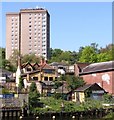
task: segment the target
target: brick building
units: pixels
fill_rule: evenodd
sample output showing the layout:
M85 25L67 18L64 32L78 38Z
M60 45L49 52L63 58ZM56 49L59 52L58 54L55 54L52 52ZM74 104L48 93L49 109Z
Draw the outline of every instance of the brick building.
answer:
M91 64L84 68L83 69L81 73L80 74L81 78L82 76L83 78L87 84L91 84L96 83L102 87L102 88L106 90L106 92L107 92L113 95L114 97L114 76L113 78L114 72L114 61L110 61L106 62L96 63Z

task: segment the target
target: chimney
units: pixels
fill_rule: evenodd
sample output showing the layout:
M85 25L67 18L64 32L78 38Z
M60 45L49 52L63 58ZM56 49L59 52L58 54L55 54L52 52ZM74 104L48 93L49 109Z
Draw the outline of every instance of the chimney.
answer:
M46 64L46 60L43 58L41 58L40 63L41 66Z

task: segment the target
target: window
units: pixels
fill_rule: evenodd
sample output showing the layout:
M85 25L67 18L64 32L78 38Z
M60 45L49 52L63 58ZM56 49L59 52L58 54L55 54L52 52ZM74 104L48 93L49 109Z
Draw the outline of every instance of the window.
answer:
M27 68L27 71L31 71L31 68Z
M49 77L49 81L53 81L53 77Z
M33 77L33 80L38 80L38 77Z
M44 69L44 73L46 73L50 74L54 73L54 70L48 69Z
M47 81L48 81L48 77L44 77L44 80Z
M42 27L46 27L46 25L42 25Z
M42 29L42 31L45 31L45 29Z
M42 17L42 19L45 19L45 17Z

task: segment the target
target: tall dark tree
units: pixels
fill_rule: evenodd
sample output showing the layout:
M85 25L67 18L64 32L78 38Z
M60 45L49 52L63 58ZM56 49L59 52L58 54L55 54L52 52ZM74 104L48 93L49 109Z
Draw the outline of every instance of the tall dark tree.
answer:
M29 104L31 112L34 108L36 108L39 102L39 99L40 95L38 91L37 92L37 87L35 82L32 82L30 86L29 93Z
M22 78L20 76L19 81L19 88L21 92L24 87L24 83Z
M8 70L14 72L16 71L16 67L13 65L12 65L11 61L5 59L5 48L0 48L0 68Z

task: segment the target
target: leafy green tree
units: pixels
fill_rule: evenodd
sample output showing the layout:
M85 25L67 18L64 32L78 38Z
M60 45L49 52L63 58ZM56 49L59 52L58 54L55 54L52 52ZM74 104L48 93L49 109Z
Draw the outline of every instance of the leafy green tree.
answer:
M77 60L78 62L80 57L81 57L83 49L85 48L81 46L79 49L78 53L77 54Z
M23 56L22 59L22 63L30 62L31 63L37 63L35 62L39 63L40 61L40 57L39 57L34 54L29 54L31 55L27 54Z
M0 46L0 68L1 68L5 67L3 65L3 63L5 59L5 48L1 48Z
M64 51L60 49L52 49L51 47L51 60L50 58L49 63L54 62L62 62L70 64L74 64L77 60L77 56L78 56L76 52L74 50L73 52L69 51Z
M81 77L73 75L61 75L59 79L57 80L59 81L63 82L61 81L66 81L68 88L69 89L73 90L79 87L84 85L85 83L83 79ZM61 85L62 85L62 84L61 83Z
M94 49L96 53L99 53L98 44L96 43L91 43L91 45L90 46Z
M19 88L22 92L22 90L24 87L24 83L22 78L20 76L19 81Z
M110 103L112 99L112 96L109 94L104 94L103 97L103 101L107 103Z
M52 49L51 55L54 57L56 57L60 55L63 51L60 49Z
M93 63L97 62L97 55L93 47L89 46L86 46L82 51L82 53L79 59L80 62L86 62Z
M68 89L69 87L72 91L73 90L79 87L84 85L85 84L84 80L80 77L72 75L66 75L66 81L68 85Z
M114 51L114 44L109 44L108 46L107 44L105 48L100 48L99 52L100 51L101 52L97 55L98 61L99 62L101 62L114 60L114 53L113 55Z
M51 50L51 57L49 61L48 60L49 63L54 62L60 62L59 56L60 56L63 51L60 49L53 49L51 48L50 52Z
M101 53L97 55L97 58L98 62L102 62L109 61L113 58L110 58L113 56L107 52L105 53Z
M54 88L56 89L62 85L63 84L59 81L55 81L54 84Z
M15 72L16 71L16 67L13 65L12 65L11 61L5 59L5 48L0 48L0 68L5 69L9 71Z
M35 82L32 82L30 86L29 93L29 100L30 110L32 110L37 107L38 103L39 103L39 99L40 95L38 91L37 92L37 87Z
M63 51L59 57L60 61L64 62L69 63L71 56L71 52L69 51L64 51L64 53Z

